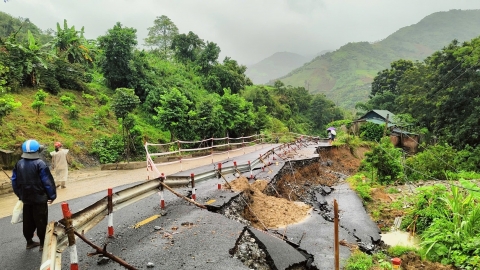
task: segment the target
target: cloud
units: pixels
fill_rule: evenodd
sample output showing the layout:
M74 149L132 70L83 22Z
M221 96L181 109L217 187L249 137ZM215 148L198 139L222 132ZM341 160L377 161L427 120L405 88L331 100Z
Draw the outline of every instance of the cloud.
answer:
M84 25L86 38L95 38L104 34L118 22L127 27L137 28L138 45L142 45L150 27L157 16L166 15L176 24L181 33L193 32L201 38L218 44L222 50L221 57L229 56L243 64L253 64L279 51L287 51L305 55L312 55L326 49L333 50L349 42L381 40L402 27L416 23L429 14L439 11L446 11L450 9L480 9L480 1L476 0L336 0L165 0L146 0L138 1L116 0L90 0L76 1L54 0L11 0L1 5L2 11L17 17L28 18L42 29L55 28L57 22L62 24L64 19L79 29Z

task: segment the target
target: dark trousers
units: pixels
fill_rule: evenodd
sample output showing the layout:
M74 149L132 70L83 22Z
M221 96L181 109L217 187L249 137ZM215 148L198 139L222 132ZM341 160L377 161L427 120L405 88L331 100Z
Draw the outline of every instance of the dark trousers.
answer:
M37 231L37 235L40 240L40 244L43 245L45 237L48 218L48 209L47 202L43 204L24 204L23 209L23 234L27 242L27 243L31 242L34 235L35 230Z

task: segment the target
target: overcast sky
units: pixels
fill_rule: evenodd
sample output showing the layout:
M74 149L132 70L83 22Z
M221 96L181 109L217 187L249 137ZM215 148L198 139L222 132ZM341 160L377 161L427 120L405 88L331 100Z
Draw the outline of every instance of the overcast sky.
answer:
M253 64L277 52L292 52L311 57L323 50L335 50L349 42L368 41L372 42L383 39L400 28L416 23L426 16L435 12L453 9L480 9L480 0L139 0L135 1L119 0L9 0L5 3L0 2L0 10L16 17L28 18L44 31L49 28L56 29L56 23L67 19L69 26L74 25L78 30L84 25L86 38L95 38L106 33L117 22L121 22L124 26L136 28L138 43L142 45L148 32L147 28L152 26L156 16L166 15L175 23L181 33L194 32L203 40L217 43L221 49L221 58L229 56L245 65Z

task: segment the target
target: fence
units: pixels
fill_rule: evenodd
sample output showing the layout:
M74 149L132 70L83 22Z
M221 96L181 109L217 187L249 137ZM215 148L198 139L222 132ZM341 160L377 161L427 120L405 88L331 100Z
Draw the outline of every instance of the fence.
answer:
M40 270L61 270L61 253L70 245L70 255L71 269L78 269L78 261L75 243L75 235L97 250L96 254L101 254L115 261L128 269L135 269L119 258L101 248L96 246L82 236L106 217L108 217L108 227L106 231L107 237L113 237L113 212L161 191L165 188L180 197L199 207L206 207L195 202L194 189L194 182L213 178L219 174L221 175L250 172L250 177L253 171L260 163L262 167L270 165L270 160L274 160L276 156L282 158L289 152L302 147L306 140L314 140L318 141L318 137L314 137L297 134L290 134L296 138L293 142L281 144L269 150L248 164L243 164L214 169L198 175L174 179L168 179L158 170L157 166L172 163L154 164L152 157L166 156L174 154L179 155L186 152L209 151L211 156L215 154L213 150L223 148L232 151L229 147L241 145L245 146L265 141L265 137L259 135L237 138L211 138L205 141L189 142L180 141L168 144L155 144L145 143L147 154L147 168L155 172L156 178L114 193L110 188L107 192L107 196L82 210L72 214L68 211L68 204L62 203L65 217L57 222L50 222L47 228L47 234L45 239ZM171 187L192 185L192 198L190 199L176 193ZM157 152L150 153L151 147L169 147L176 144L178 148L173 151ZM201 146L196 148L181 148L182 143ZM204 145L207 141L211 143L208 147ZM212 142L221 142L216 145ZM163 195L162 197L162 209L163 207ZM180 159L174 162L181 162Z

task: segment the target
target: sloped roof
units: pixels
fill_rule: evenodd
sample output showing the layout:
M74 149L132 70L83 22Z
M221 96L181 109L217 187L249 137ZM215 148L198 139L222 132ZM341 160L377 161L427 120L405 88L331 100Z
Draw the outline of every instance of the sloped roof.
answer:
M386 123L384 122L386 121L375 118L371 118L373 119L366 119L367 122L369 122L380 125L384 125ZM388 124L388 128L389 127L395 126L395 124L389 122Z
M394 120L395 115L389 111L387 110L371 110L357 120L366 119L367 119L367 116L369 116L368 119L375 119L382 120L383 124L387 118L387 114L389 123L394 123L393 118ZM372 114L374 114L377 116L372 117Z
M377 113L379 115L384 119L386 119L388 114L389 120L389 122L393 122L393 120L395 116L393 113L387 110L373 110L373 112Z

